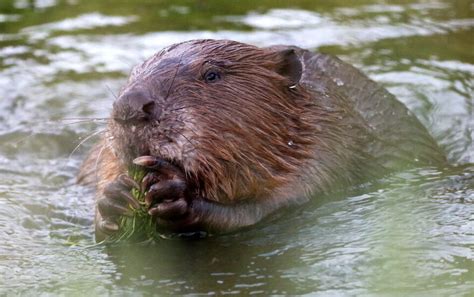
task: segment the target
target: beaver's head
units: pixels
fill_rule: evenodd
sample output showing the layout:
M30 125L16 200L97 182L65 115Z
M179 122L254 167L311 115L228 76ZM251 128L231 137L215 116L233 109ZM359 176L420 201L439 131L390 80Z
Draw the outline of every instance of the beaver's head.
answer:
M297 174L302 162L309 158L314 139L312 125L307 112L313 103L305 89L299 83L302 73L302 64L293 49L261 48L232 41L220 40L196 40L173 45L161 51L134 69L126 85L115 102L109 127L110 145L121 160L126 163L141 155L150 155L163 158L181 167L198 190L209 199L224 201L243 199L250 197L257 198L271 191L278 185L284 184L290 176Z

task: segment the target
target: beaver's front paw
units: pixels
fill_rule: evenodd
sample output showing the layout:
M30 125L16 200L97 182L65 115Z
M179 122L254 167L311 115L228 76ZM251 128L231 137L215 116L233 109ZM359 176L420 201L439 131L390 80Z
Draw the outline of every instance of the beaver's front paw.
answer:
M123 173L122 175L118 176L116 180L107 185L104 189L102 198L98 199L97 206L98 215L96 219L96 234L100 234L109 235L119 230L118 219L122 216L133 216L132 208L138 208L140 207L139 203L135 200L131 194L131 189L141 187L133 179ZM102 236L96 235L97 238Z
M158 228L168 230L175 232L183 232L194 231L198 229L199 217L193 207L194 200L189 199L185 193L185 189L180 181L166 181L153 185L150 189L149 196L153 201L149 209L149 214L154 217ZM174 196L170 196L171 193Z
M166 161L158 158L146 156L137 158L134 163L145 167L152 171L147 174L143 180L141 187L146 190L145 202L149 208L148 213L154 217L158 228L178 232L191 231L197 225L198 217L192 207L193 197L186 181L185 176L181 169Z

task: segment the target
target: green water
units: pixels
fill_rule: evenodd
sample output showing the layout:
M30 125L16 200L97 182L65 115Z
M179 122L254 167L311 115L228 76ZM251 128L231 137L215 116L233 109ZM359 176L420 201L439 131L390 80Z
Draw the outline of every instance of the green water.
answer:
M279 294L322 296L474 296L474 154L473 140L474 114L474 1L274 1L30 0L0 0L0 295L55 296L105 296L196 294L216 295ZM397 173L382 180L380 184L335 197L326 197L280 219L237 234L198 240L163 240L152 246L126 245L113 247L93 246L93 193L75 184L75 176L81 160L97 138L93 137L75 149L86 137L104 128L104 121L90 119L107 117L116 93L124 83L131 67L163 47L176 42L196 38L228 38L258 45L290 44L334 54L355 65L389 89L415 113L446 151L453 168L442 170L423 168Z

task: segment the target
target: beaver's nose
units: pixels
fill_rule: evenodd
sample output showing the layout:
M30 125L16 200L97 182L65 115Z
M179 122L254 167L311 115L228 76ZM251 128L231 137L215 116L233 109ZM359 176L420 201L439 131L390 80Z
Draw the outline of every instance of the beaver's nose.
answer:
M152 98L148 91L142 90L132 90L124 93L115 101L113 105L114 115L114 120L122 124L125 124L133 122L144 122L152 120L158 120L161 113L161 108L157 104Z

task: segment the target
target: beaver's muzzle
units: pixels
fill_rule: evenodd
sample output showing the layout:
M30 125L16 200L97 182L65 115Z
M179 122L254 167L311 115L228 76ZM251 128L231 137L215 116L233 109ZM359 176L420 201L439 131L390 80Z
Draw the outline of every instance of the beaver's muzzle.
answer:
M125 92L113 103L113 119L118 123L125 126L132 125L139 123L144 123L155 120L158 120L162 112L161 109L151 95L146 89L133 89Z

